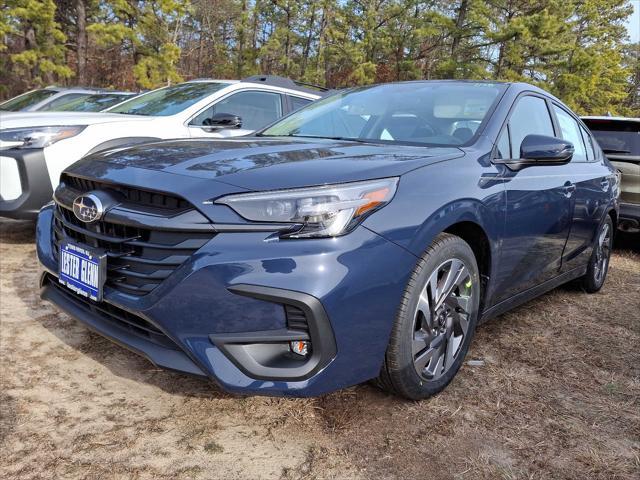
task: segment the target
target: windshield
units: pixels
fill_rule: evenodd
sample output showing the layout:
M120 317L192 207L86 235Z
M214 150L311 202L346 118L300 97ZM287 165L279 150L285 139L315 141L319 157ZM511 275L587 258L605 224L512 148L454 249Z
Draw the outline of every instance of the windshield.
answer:
M357 88L339 93L311 104L286 118L264 131L261 135L280 136L334 138L353 140L440 146L457 146L469 142L506 87L502 84L459 82L409 82Z
M57 111L98 112L104 110L121 102L128 98L132 98L132 95L120 94L95 94L87 97L74 99L57 107Z
M596 119L583 119L597 140L600 146L605 153L623 155L640 156L640 122L635 121Z
M125 102L109 110L110 113L116 113L142 115L149 116L169 116L180 112L213 93L229 85L225 83L201 82L194 82L192 83L185 83L152 91Z
M0 104L0 110L7 111L19 111L30 107L59 92L54 90L44 89L40 90L35 90L13 98L6 101Z

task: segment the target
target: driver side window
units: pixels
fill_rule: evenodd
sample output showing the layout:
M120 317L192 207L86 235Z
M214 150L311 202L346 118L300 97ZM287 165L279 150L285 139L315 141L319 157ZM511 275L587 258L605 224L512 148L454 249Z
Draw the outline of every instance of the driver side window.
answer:
M242 129L253 130L257 130L262 128L276 120L282 116L282 103L280 94L270 92L250 91L244 91L232 95L222 100L211 106L192 119L189 125L201 126L205 126L209 124L212 117L216 114L225 113L239 116L242 120Z
M520 154L520 149L522 142L527 135L537 135L554 136L554 132L552 120L545 100L539 97L530 96L526 96L519 99L512 113L508 123L511 142L511 158L519 158Z

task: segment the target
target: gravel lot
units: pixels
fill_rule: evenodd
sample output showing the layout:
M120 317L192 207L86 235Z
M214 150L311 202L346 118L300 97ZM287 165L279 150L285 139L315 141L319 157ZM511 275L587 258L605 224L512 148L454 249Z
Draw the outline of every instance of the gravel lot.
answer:
M638 479L640 473L640 238L627 237L616 251L604 291L591 296L566 286L480 327L468 358L484 361L478 366L465 365L453 383L441 395L423 402L406 402L383 393L367 384L315 399L236 398L217 391L207 382L156 369L145 360L91 333L72 319L39 300L32 224L0 220L0 478L279 478L286 479L309 478L536 479Z

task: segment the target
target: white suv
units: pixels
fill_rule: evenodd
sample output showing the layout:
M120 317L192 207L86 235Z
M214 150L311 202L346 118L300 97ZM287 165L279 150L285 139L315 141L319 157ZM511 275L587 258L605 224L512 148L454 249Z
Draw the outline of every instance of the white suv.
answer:
M41 206L49 201L64 169L87 154L100 150L161 139L199 137L225 138L249 134L264 127L285 115L325 95L327 90L298 83L286 78L267 76L255 76L240 81L196 80L151 91L119 104L103 113L80 113L68 112L0 114L0 216L27 219L35 218Z

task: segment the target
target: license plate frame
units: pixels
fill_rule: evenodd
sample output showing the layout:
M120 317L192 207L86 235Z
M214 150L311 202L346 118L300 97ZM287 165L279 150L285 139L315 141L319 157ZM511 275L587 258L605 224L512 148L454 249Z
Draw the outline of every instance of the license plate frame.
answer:
M75 293L96 302L102 301L107 272L107 256L104 250L95 248L69 241L62 241L59 247L59 274L58 281Z

